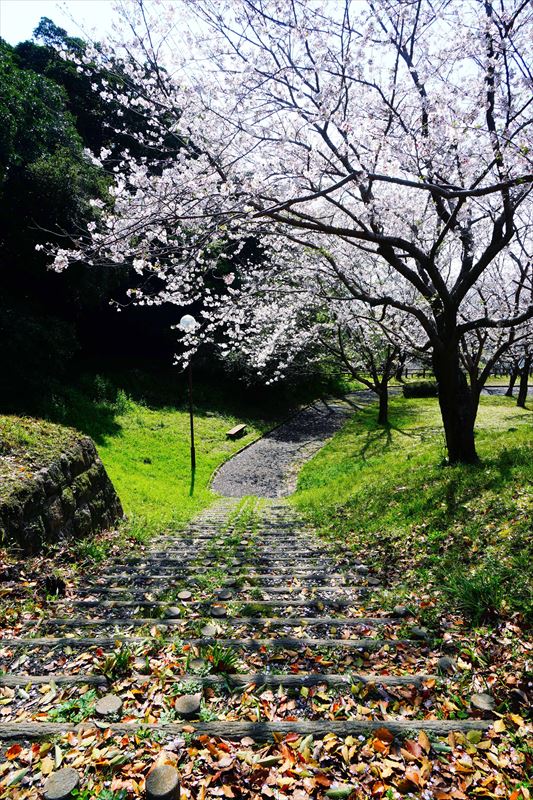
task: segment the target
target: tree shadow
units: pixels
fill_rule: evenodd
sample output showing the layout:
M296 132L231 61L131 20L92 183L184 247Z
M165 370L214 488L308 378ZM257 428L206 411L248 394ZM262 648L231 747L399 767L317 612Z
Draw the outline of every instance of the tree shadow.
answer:
M392 416L394 420L380 426L376 418L376 408L364 407L356 420L366 427L366 436L364 431L358 432L358 439L364 437L361 447L354 451L354 457L366 463L369 456L369 451L383 452L395 447L393 432L405 438L416 440L420 438L420 430L409 428L409 420L414 414L409 411L394 409ZM352 432L346 434L351 436Z
M367 452L381 441L383 449L389 449L392 444L392 440L391 425L386 425L376 429L373 431L367 431L366 437L363 445L358 452L358 456L363 462L367 462Z

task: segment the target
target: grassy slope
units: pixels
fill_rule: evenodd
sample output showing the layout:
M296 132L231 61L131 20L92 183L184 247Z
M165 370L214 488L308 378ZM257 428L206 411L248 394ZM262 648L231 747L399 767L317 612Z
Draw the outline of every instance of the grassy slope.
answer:
M437 400L392 400L390 430L377 427L374 407L363 410L301 471L295 502L324 533L348 542L353 549L372 554L378 565L407 585L445 584L452 599L475 616L505 605L531 613L531 482L533 478L532 413L518 408L506 398L483 397L478 418L477 447L483 463L480 467L441 467L445 452ZM460 585L464 575L470 575L468 586Z
M156 529L168 524L180 526L213 501L214 496L208 487L214 470L237 450L254 439L286 413L288 408L282 403L267 405L254 398L247 398L234 386L225 386L214 380L211 385L197 379L195 387L195 431L197 468L192 494L191 486L189 416L184 378L176 371L159 374L131 371L104 377L100 375L87 377L74 389L69 390L56 416L94 438L99 453L120 497L127 514L145 528ZM236 441L226 439L226 431L241 421L247 424L247 435Z
M152 409L131 401L116 420L121 429L117 435L108 437L98 446L98 450L128 514L140 515L153 522L165 521L181 524L214 499L208 487L213 470L243 445L257 437L261 425L248 424L248 434L238 441L226 440L226 431L241 421L236 416L218 412L195 416L196 455L197 467L193 494L191 494L190 447L189 438L189 416L186 411L174 408Z
M31 477L32 473L60 457L61 453L76 440L77 434L74 430L36 419L11 415L0 415L0 501L5 500L21 482Z

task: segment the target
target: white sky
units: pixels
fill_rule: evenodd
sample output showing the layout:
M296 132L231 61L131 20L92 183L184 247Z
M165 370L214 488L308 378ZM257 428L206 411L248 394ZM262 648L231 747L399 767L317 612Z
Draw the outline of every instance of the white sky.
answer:
M100 37L110 30L113 13L113 0L0 0L0 36L12 45L31 38L33 31L38 24L41 17L45 16L51 19L59 26L67 30L69 34L83 36L84 31L89 35Z

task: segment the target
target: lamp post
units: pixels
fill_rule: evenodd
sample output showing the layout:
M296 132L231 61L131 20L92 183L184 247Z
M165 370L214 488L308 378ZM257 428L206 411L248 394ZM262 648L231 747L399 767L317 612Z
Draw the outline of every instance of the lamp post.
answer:
M191 462L191 472L195 473L196 463L194 433L193 401L192 378L192 359L189 359L188 368L188 390L189 404L190 426L190 438L191 446L190 450ZM195 319L192 315L186 314L181 319L178 327L186 333L192 332L196 327L197 324Z

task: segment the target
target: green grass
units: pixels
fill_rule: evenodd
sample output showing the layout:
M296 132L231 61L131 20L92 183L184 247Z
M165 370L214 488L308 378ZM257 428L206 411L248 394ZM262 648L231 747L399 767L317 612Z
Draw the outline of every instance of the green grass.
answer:
M194 482L191 475L189 417L185 376L176 370L155 371L132 369L99 374L87 373L57 395L45 410L49 420L11 415L0 416L0 501L8 502L14 490L36 470L58 458L66 447L82 433L91 436L119 496L128 518L120 530L127 541L146 542L154 532L183 526L196 514L213 502L216 497L208 487L215 469L242 447L255 439L289 413L290 403L286 396L274 396L267 391L255 394L234 383L218 378L206 379L196 375L194 391L194 411L196 458ZM111 542L96 536L80 540L77 546L79 559L99 562L107 556ZM247 425L246 436L234 441L226 439L226 432L239 422ZM248 517L242 523L252 524Z
M70 387L51 410L52 416L92 437L129 518L128 530L138 531L140 538L149 530L159 530L164 526L180 527L215 499L208 486L215 469L242 447L252 441L289 412L287 402L268 403L268 398L249 396L237 385L214 379L210 383L198 375L194 388L194 414L196 457L194 483L191 478L189 417L185 376L177 371L149 372L125 370L119 373L88 375L81 378L75 387ZM226 432L241 421L247 425L246 436L234 441L226 439Z
M42 420L12 415L0 415L0 501L5 500L11 492L25 480L30 478L34 472L58 458L64 450L76 440L77 436L74 430Z
M131 401L126 409L115 419L121 430L115 435L106 437L98 446L99 453L128 514L139 515L151 521L171 520L177 524L182 524L213 500L208 485L213 471L238 449L258 436L260 431L260 425L249 425L247 435L238 441L226 440L226 431L239 422L237 416L214 412L208 415L197 415L195 419L196 454L197 466L193 488L191 484L189 426L189 417L186 411L174 408L152 409Z
M509 398L485 397L481 400L476 437L477 446L482 462L480 467L443 467L445 449L437 399L391 400L391 427L384 428L377 426L375 406L358 413L302 470L294 502L324 534L345 541L356 551L372 554L373 562L401 581L416 585L445 587L446 597L474 620L502 611L519 611L531 617L532 544L531 529L533 462L531 411L520 409Z

